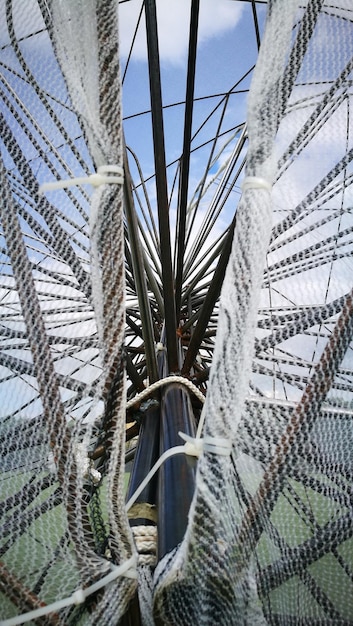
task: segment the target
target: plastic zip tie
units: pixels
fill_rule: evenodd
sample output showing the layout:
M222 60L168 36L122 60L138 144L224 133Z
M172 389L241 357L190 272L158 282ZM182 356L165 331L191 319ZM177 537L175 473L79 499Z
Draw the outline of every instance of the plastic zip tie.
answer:
M50 191L60 189L65 189L69 187L86 184L90 184L94 187L98 187L104 184L123 184L124 180L124 175L123 168L117 165L107 165L98 167L97 172L91 174L87 176L77 177L64 180L60 180L44 183L39 188L39 194L41 195L47 191Z
M137 579L137 573L136 564L137 562L135 554L120 566L111 565L112 571L95 583L84 589L78 589L70 596L57 601L48 605L9 619L0 622L0 626L16 626L44 616L50 613L54 613L66 607L73 605L78 605L83 603L87 597L104 587L120 576L125 576L129 578Z
M241 186L242 187L242 191L260 189L270 192L272 191L272 186L270 182L265 179L260 177L250 176L245 178Z

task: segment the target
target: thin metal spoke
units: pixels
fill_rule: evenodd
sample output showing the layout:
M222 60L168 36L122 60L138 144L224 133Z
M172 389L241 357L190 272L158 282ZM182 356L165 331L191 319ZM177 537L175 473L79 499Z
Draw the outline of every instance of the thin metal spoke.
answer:
M150 88L152 119L157 197L157 206L158 210L162 268L165 323L169 370L173 373L179 369L178 362L176 336L176 321L174 287L174 281L172 268L171 249L166 168L162 106L159 59L157 24L155 0L145 0L145 8Z

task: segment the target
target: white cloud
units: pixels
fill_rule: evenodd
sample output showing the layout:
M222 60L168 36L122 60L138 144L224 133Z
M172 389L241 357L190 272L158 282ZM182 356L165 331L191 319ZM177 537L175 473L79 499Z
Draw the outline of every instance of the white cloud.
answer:
M157 12L160 55L163 62L178 64L184 62L187 55L191 4L190 0L157 0ZM229 0L201 0L200 7L198 41L202 42L212 37L218 36L235 27L241 17L242 7L236 3ZM119 17L120 21L120 48L122 56L126 58L129 53L131 43L141 7L141 0L131 0L120 5ZM134 46L133 59L138 60L145 60L147 56L146 47L145 22L143 15Z

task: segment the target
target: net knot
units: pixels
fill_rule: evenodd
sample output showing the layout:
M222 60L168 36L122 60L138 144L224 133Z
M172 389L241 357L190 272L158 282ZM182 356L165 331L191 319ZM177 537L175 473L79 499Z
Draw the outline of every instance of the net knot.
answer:
M44 192L59 189L65 189L72 186L86 184L90 184L94 187L98 187L104 184L123 184L124 180L124 175L123 168L117 165L105 165L98 167L97 172L90 174L90 175L63 180L59 180L51 182L43 183L39 188L39 194L43 194Z
M272 186L270 182L263 178L259 177L251 176L247 176L244 180L242 184L242 191L244 192L249 189L262 189L267 191L270 192L272 191Z
M184 433L178 432L179 436L186 442L184 445L185 454L196 457L200 457L203 451L223 456L230 456L232 447L231 443L229 440L219 437L206 436L202 438L194 438Z

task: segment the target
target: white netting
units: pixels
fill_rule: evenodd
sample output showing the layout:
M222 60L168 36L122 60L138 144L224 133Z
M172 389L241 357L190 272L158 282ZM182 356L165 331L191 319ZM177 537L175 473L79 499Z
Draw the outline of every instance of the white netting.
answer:
M2 192L1 215L4 258L2 328L11 345L3 351L2 421L1 426L2 483L1 588L3 592L1 618L42 609L50 623L111 623L124 613L136 587L133 546L124 506L125 372L123 364L124 306L124 250L121 182L111 179L110 166L122 166L122 142L116 5L108 2L99 10L96 2L31 3L20 17L21 4L8 2L5 8L8 41L4 48L4 113L2 128ZM90 188L38 193L38 183L80 175L84 177L103 166L107 169L89 204ZM100 443L105 447L104 458L96 468L88 456L98 414L102 414ZM38 40L25 39L33 33L32 19L38 26ZM88 140L89 155L82 138L78 118ZM43 166L38 172L38 158Z
M25 622L57 624L284 625L336 625L353 623L353 519L352 512L353 446L352 157L353 11L350 0L270 0L263 38L247 101L247 124L241 123L230 103L237 86L246 87L250 71L225 88L216 124L205 134L211 114L205 113L187 149L199 134L200 152L211 145L204 171L183 218L182 200L178 201L175 250L175 293L167 275L170 258L169 226L159 205L160 229L156 225L155 193L134 151L126 152L122 134L121 90L116 0L4 0L1 7L1 80L0 145L1 149L0 394L0 619L9 625ZM165 187L156 41L153 0L145 1L158 204L173 211L174 187L186 201L184 174L188 166L184 153L168 200ZM243 1L243 16L253 16L257 39L261 6ZM191 71L198 2L192 2L189 65ZM135 457L125 509L124 455L128 464ZM161 467L136 496L136 489L163 453ZM187 86L185 128L193 95L189 75ZM137 445L125 452L125 439L141 433ZM75 184L59 188L45 184L68 179ZM221 235L211 230L218 222L230 224ZM132 62L137 77L132 89L140 90L141 71ZM242 198L237 206L234 198L242 179ZM126 61L126 92L132 88ZM170 375L176 362L183 377Z
M352 13L347 3L308 2L303 6L295 2L270 2L265 33L249 97L247 175L243 197L238 209L232 252L221 295L218 329L205 409L205 434L232 438L232 458L205 453L200 460L187 532L179 548L164 557L157 567L155 579L155 616L167 624L288 624L339 623L352 617L352 517L349 507L352 471L352 429L347 412L338 407L351 407L351 380L352 298L349 294L353 269L343 250L351 245L352 219L349 185L352 142L348 105L352 63ZM338 233L330 229L333 219L341 221ZM275 182L271 201L268 187Z

